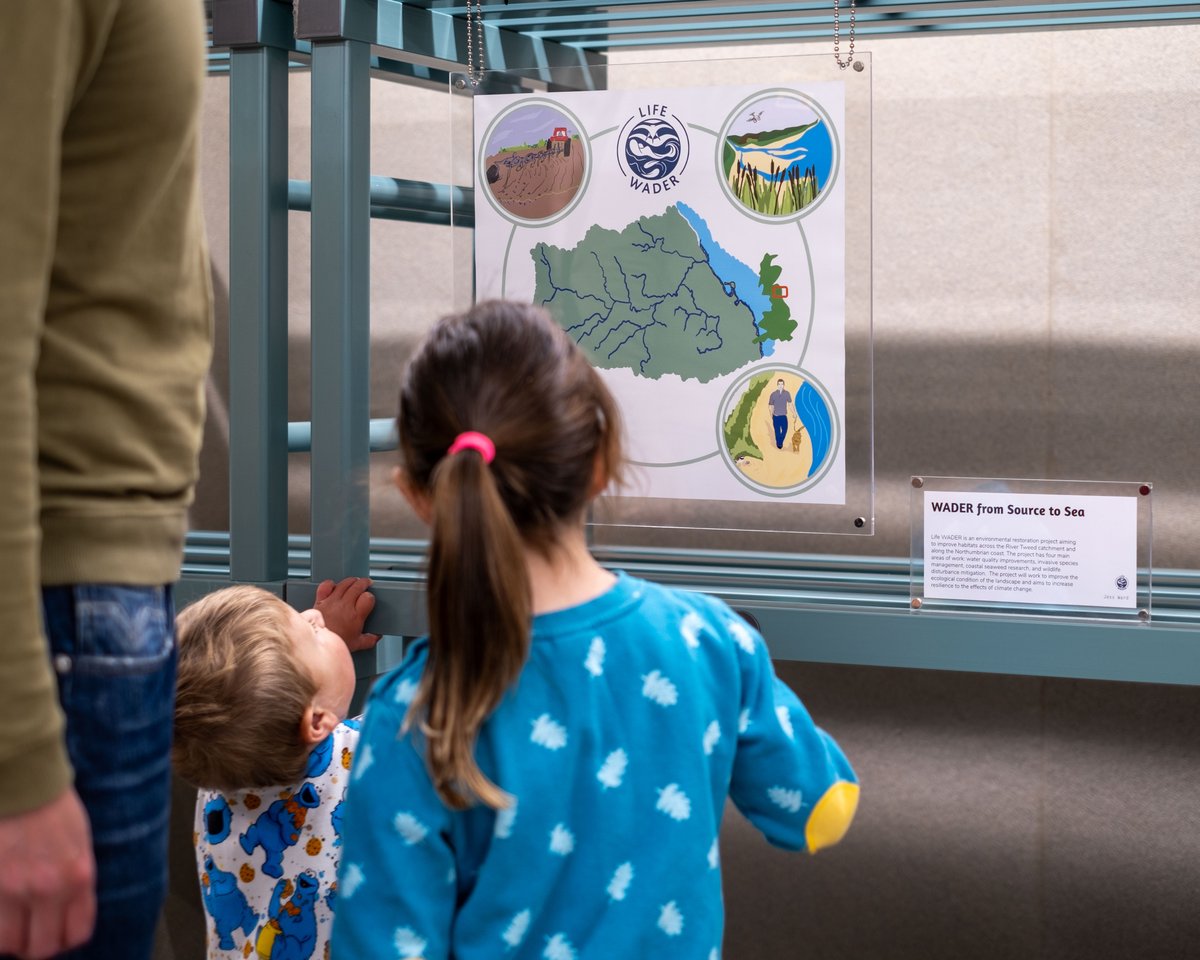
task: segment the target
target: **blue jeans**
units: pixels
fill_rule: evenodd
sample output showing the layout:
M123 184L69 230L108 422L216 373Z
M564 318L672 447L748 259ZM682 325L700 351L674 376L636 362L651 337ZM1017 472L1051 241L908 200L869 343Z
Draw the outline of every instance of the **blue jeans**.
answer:
M773 422L775 437L777 448L782 449L783 443L787 437L789 425L789 417L786 415L773 415Z
M75 773L75 787L89 815L97 864L97 924L91 943L61 956L75 960L149 960L167 881L167 838L176 657L171 587L76 585L43 588L44 621L59 686L60 701L67 719L66 744Z

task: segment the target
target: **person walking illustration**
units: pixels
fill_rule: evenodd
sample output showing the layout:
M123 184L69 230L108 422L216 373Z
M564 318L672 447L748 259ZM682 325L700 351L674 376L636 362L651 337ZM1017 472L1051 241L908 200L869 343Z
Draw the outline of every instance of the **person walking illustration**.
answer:
M782 449L785 440L788 436L790 420L789 411L792 401L791 393L786 390L783 378L778 378L777 383L777 389L769 396L769 404L771 408L775 442L778 449Z

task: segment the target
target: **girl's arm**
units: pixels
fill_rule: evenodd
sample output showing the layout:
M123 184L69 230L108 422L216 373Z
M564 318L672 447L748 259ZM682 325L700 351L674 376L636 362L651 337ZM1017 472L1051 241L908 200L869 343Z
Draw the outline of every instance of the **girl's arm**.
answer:
M736 643L742 677L738 743L729 795L741 811L775 846L812 852L838 842L848 829L857 807L859 790L855 773L837 743L826 733L815 726L804 706L792 691L776 677L766 646L759 634L737 619L728 623Z

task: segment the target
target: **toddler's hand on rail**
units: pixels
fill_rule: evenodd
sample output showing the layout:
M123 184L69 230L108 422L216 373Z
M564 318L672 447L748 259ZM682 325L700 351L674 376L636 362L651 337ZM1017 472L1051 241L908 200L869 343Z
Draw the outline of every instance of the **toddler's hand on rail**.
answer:
M321 613L327 627L343 638L352 653L373 648L379 641L381 635L362 632L365 622L375 606L375 596L367 591L371 583L369 578L348 577L336 583L332 580L325 580L317 587L315 607Z

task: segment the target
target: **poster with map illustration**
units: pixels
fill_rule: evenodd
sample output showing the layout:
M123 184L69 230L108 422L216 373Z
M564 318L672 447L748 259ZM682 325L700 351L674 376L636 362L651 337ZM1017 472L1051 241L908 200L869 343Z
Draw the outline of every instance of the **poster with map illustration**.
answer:
M845 213L843 137L845 94L841 81L797 85L486 95L474 97L476 298L502 296L542 304L599 368L625 413L631 460L638 466L636 495L674 499L845 504Z

